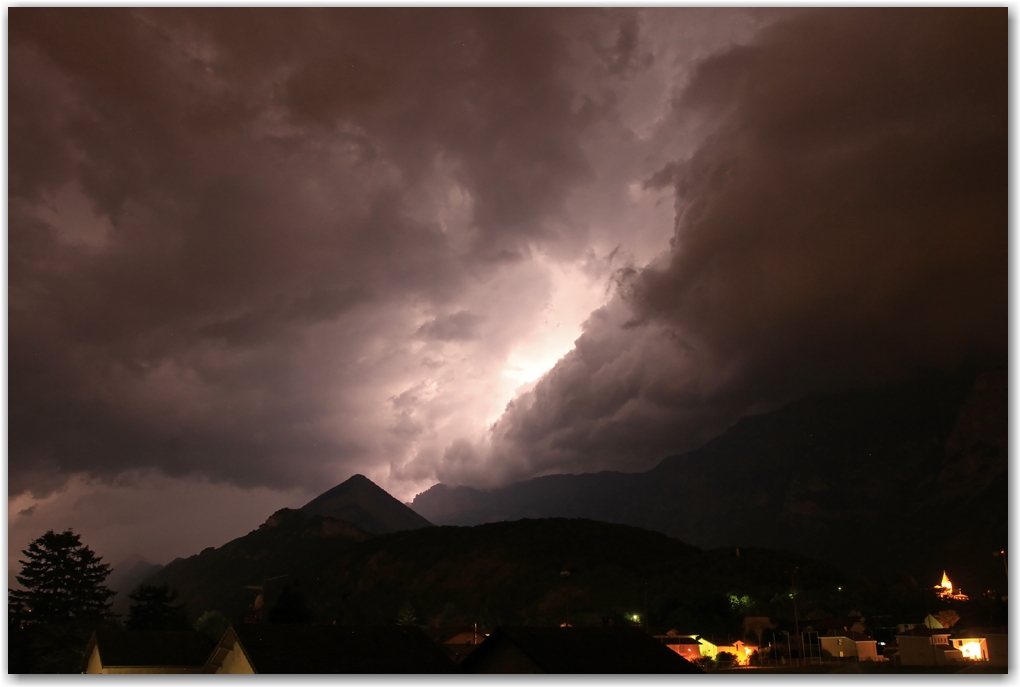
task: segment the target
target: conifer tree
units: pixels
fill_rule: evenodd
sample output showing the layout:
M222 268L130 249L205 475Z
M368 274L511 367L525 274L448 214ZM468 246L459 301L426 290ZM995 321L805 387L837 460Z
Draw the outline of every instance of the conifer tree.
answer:
M60 673L79 672L82 653L93 630L110 617L112 591L103 584L111 570L91 549L80 542L80 537L69 530L57 534L51 530L31 543L23 553L26 558L20 561L23 571L15 577L24 589L9 590L9 615L8 668L11 672L28 673Z
M21 623L53 625L78 620L100 620L109 616L113 593L104 583L111 569L87 546L80 543L80 536L69 530L57 534L51 530L29 544L28 549L21 551L27 558L19 561L23 569L16 579L25 589L9 591L9 613L19 617Z
M158 586L148 585L142 585L129 596L133 603L125 626L130 630L186 630L191 629L183 604L173 604L177 596L176 592L170 589L169 585Z
M415 625L418 621L416 611L410 601L407 601L404 605L398 612L396 619L396 623L399 625Z

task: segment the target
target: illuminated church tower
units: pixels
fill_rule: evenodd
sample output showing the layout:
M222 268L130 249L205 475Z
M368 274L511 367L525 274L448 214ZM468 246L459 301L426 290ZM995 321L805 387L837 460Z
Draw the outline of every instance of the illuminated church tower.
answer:
M934 588L938 597L942 599L963 601L969 598L960 591L954 592L953 586L945 571L944 571L941 583L935 586Z

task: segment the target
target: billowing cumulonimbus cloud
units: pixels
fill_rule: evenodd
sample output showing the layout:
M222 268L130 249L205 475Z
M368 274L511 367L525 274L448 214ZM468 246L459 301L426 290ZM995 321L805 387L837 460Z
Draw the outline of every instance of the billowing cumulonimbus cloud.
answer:
M622 259L644 261L660 248L669 220L640 182L689 143L690 132L662 128L674 87L688 77L691 61L749 35L766 20L754 12L356 9L94 9L16 8L9 15L9 493L47 495L76 473L107 480L132 471L316 492L355 472L427 483L435 479L446 446L459 436L475 436L544 360L514 362L519 379L501 374L511 354L538 329L554 330L564 317L562 270L584 272L576 291L598 293Z
M566 47L554 14L449 11L93 10L25 9L10 14L10 491L47 490L61 473L111 474L150 465L172 474L202 473L237 483L287 486L331 476L339 463L352 472L379 458L371 425L359 430L357 418L376 397L375 380L399 384L378 341L409 346L417 330L452 339L471 337L474 319L456 314L459 294L547 242L583 243L569 222L550 227L570 190L592 173L579 144L572 89L559 78Z
M762 30L754 40L703 60L675 104L673 122L702 121L708 133L692 155L673 161L648 178L646 186L672 188L676 201L676 227L670 251L645 268L622 271L617 299L593 315L573 350L528 393L516 398L475 453L493 469L462 468L465 445L451 447L446 480L490 483L544 473L647 468L668 452L691 447L746 413L763 410L810 392L881 382L913 373L921 366L990 365L1005 362L1007 341L1007 17L1004 9L852 9L801 12Z

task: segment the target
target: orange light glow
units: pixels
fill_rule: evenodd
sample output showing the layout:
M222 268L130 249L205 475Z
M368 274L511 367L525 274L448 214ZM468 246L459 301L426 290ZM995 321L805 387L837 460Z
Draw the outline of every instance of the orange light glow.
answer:
M968 600L968 596L964 594L959 590L954 593L953 585L944 570L941 583L934 586L938 597L944 599L950 599L962 601Z
M973 660L980 660L983 658L980 642L971 641L963 644L960 648L960 650L964 657Z

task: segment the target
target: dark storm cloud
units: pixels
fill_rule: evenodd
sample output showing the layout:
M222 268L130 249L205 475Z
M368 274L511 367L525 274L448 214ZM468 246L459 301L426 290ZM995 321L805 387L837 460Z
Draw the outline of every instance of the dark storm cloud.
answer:
M621 296L591 317L575 348L529 392L513 402L493 431L490 459L498 481L544 472L587 471L608 466L646 468L667 452L692 446L746 412L759 411L808 392L878 382L915 372L919 366L1002 363L1007 355L1007 30L1005 9L852 9L805 11L760 33L756 40L704 60L674 106L675 121L701 121L711 131L692 156L672 162L648 179L646 187L672 187L678 211L670 253L649 267L621 273ZM459 474L452 456L448 476L454 482ZM477 473L462 481L487 481Z
M607 67L609 72L614 75L629 76L638 68L648 66L653 62L654 58L650 52L639 56L635 54L639 44L638 37L638 27L637 18L632 15L625 18L621 24L614 50L607 54Z
M464 340L469 340L477 337L477 327L485 319L468 311L464 310L428 321L420 327L417 333L424 338L435 339L443 341Z
M380 356L376 342L421 334L454 341L469 338L483 314L457 313L465 284L484 279L538 247L580 252L586 229L565 219L564 201L574 188L593 177L578 138L584 124L574 113L575 94L561 74L568 55L563 31L577 16L563 12L361 10L73 9L15 8L9 14L9 493L50 491L71 471L107 477L127 469L153 467L172 475L201 474L243 485L321 484L337 475L337 464L356 472L371 457L369 429L358 430L368 364ZM440 172L470 198L464 227L447 227L436 217L434 180ZM411 307L456 314L422 325L396 313Z

